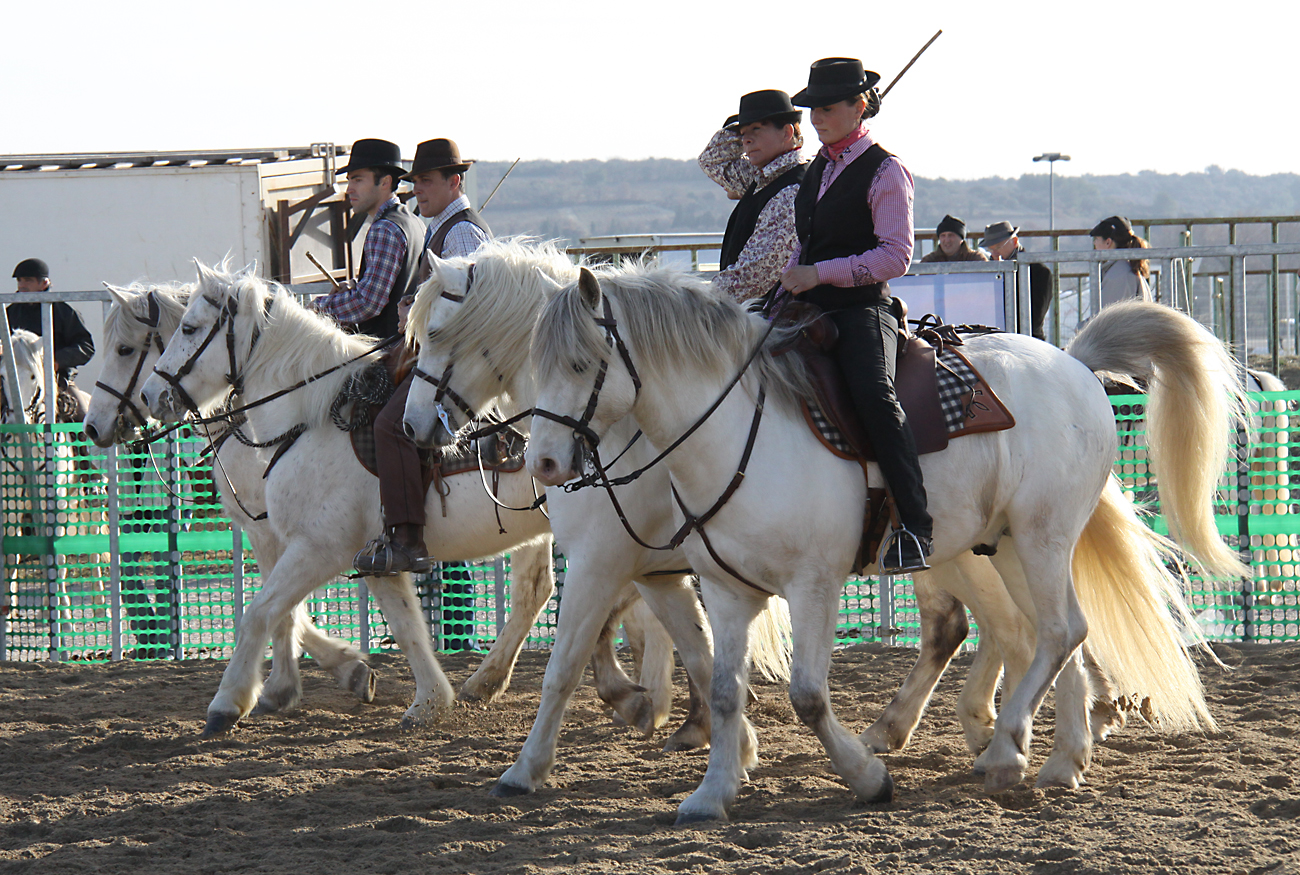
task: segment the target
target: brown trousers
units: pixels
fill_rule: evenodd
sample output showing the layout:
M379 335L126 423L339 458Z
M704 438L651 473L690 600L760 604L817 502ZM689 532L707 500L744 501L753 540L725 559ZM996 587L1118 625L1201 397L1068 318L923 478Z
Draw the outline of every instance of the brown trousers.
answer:
M404 432L403 417L413 378L409 373L398 385L394 393L373 424L377 451L377 462L384 526L409 525L424 526L426 522L424 490L418 450Z

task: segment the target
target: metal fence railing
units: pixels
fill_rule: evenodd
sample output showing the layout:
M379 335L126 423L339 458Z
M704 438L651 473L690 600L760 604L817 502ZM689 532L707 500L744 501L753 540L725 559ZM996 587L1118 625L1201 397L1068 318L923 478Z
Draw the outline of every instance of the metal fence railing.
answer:
M184 435L154 447L104 451L87 444L76 426L0 426L0 511L3 515L4 616L0 628L0 660L69 660L229 658L242 609L260 586L257 565L245 539L214 503L210 469L199 461L200 442ZM1222 480L1217 518L1220 532L1249 559L1254 577L1229 584L1196 580L1187 596L1209 637L1216 640L1300 641L1300 493L1293 500L1287 466L1294 440L1289 421L1300 409L1300 392L1258 393L1253 435ZM430 632L440 650L489 647L510 611L508 558L468 566L447 564L417 582ZM841 640L917 644L919 622L909 579L848 580L841 599L837 633ZM361 583L340 577L311 595L308 611L321 629L374 653L395 647L381 616ZM1146 460L1143 396L1112 396L1122 448L1114 469L1129 493L1145 501L1155 496ZM563 594L563 558L557 556L558 590L533 629L527 647L549 648ZM1164 527L1158 514L1151 525Z

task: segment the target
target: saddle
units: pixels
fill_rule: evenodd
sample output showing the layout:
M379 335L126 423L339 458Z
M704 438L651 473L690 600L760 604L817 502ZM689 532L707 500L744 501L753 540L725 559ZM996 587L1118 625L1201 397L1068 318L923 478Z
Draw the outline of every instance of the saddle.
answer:
M946 325L932 315L922 319L917 334L904 334L906 307L897 297L892 301L901 329L894 388L913 434L919 456L944 450L953 437L1009 429L1016 424L1012 415L957 347L964 343L957 327ZM803 357L814 386L815 399L802 403L806 421L821 443L836 456L858 462L867 477L867 463L878 460L868 434L856 414L843 374L829 354L839 337L835 324L813 305L793 302L787 304L779 319L803 326L797 341L785 350ZM873 563L893 511L893 504L885 489L869 487L861 542L853 570L858 573ZM960 326L970 333L987 333L991 328Z
M387 353L380 361L361 372L346 385L335 402L331 414L337 427L348 432L357 461L372 475L378 477L377 452L373 424L401 381L411 372L417 360L416 354L404 345ZM446 451L419 448L423 488L426 494L432 485L444 499L444 516L446 489L441 482L448 477L479 470L481 460L483 471L492 472L494 489L499 474L516 472L524 467L525 438L512 430L481 439L475 445Z

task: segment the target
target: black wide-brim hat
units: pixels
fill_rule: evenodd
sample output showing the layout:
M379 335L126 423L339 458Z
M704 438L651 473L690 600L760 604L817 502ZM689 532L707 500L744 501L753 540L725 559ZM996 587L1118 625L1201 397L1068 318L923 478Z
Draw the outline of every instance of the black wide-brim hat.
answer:
M811 108L829 106L840 101L856 97L868 91L880 81L878 73L864 70L861 60L846 58L826 58L814 62L810 68L808 86L792 98L793 105Z
M1000 244L1018 234L1019 228L1008 221L999 221L986 226L981 243L984 248Z
M788 94L780 90L771 89L752 92L741 97L738 115L728 120L727 128L733 129L766 120L780 126L800 123L802 119L802 110L794 107Z
M457 145L452 139L438 138L422 142L418 146L410 172L402 178L409 180L421 173L433 170L441 170L450 173L463 173L475 162L471 160L462 160Z
M348 155L349 159L347 166L336 170L337 174L347 175L356 170L371 168L391 169L399 179L407 171L402 162L400 147L394 143L382 139L366 138L353 143Z

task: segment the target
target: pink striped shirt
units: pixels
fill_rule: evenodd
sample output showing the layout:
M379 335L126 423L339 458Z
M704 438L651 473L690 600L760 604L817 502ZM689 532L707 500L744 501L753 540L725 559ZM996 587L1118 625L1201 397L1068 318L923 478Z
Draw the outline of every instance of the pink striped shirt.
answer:
M889 280L906 274L910 264L914 242L913 208L914 184L911 174L896 156L884 160L869 189L868 203L879 245L862 253L815 263L820 283L840 287L856 287ZM818 201L851 162L866 152L875 143L864 121L858 129L833 149L824 145L819 152L826 160L819 187ZM797 266L801 249L797 242L787 269Z

